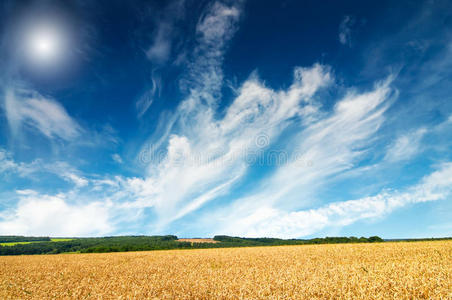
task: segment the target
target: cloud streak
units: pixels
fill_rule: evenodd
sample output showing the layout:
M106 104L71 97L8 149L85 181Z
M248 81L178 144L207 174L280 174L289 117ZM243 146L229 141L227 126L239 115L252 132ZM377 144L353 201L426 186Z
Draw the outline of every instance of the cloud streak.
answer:
M171 55L174 36L175 31L177 31L176 24L179 20L183 19L185 15L185 0L179 0L177 1L170 1L161 16L157 17L154 16L157 21L156 23L156 27L151 44L146 52L147 58L152 62L158 65L166 64Z
M427 128L422 128L412 132L399 136L389 147L384 159L389 162L395 162L403 160L409 160L413 158L417 154L421 151L421 141L423 137L427 132Z
M342 20L339 26L339 42L343 45L345 45L351 47L352 43L351 38L352 31L352 27L355 23L355 19L351 16L346 15Z
M67 163L62 161L58 161L51 163L46 163L41 159L37 159L30 162L16 162L8 151L0 148L0 175L11 174L17 175L22 178L38 179L39 174L50 173L66 181L74 184L78 188L84 187L89 184L89 180L84 177L81 172Z
M219 231L234 235L254 237L269 236L292 238L310 235L328 227L340 228L362 220L370 220L380 218L399 208L413 204L425 202L443 200L450 196L452 191L452 163L448 162L439 166L438 170L425 177L417 184L407 189L403 192L392 191L385 191L375 196L353 200L331 203L320 208L290 212L268 206L261 207L247 217L236 222L229 222L227 226Z
M5 92L5 96L4 107L10 128L14 135L23 127L24 128L36 130L51 140L57 138L67 141L73 140L80 136L82 129L78 123L69 115L63 106L54 100L46 98L39 94L28 90L8 88Z

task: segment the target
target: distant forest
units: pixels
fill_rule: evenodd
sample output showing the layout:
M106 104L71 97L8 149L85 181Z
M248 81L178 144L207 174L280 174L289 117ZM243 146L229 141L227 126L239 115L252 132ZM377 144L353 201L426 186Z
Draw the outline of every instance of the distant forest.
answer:
M34 237L16 236L0 236L0 243L6 243L21 242L25 242L44 241L51 241L50 237Z
M26 243L0 246L0 255L50 254L67 253L98 253L115 252L138 251L181 249L217 248L236 247L268 246L289 245L325 244L342 243L365 243L384 242L384 240L377 236L373 236L368 238L362 237L331 237L308 239L288 239L266 238L244 238L227 236L223 235L215 236L214 239L218 243L201 243L182 241L178 241L177 236L171 235L164 236L120 236L93 238L84 238L62 239L58 241L52 240L48 237L0 236L0 242L4 243L23 242L30 242ZM431 239L417 239L420 240L433 240Z

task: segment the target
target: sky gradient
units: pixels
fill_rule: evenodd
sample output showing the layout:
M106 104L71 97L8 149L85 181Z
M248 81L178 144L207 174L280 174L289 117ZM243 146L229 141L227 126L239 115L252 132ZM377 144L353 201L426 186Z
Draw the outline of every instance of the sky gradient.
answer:
M254 237L381 236L385 238L441 237L452 235L452 7L451 1L314 1L64 1L7 1L0 3L0 228L0 234L67 236L92 236L138 234L173 234L183 237L205 237L221 234Z

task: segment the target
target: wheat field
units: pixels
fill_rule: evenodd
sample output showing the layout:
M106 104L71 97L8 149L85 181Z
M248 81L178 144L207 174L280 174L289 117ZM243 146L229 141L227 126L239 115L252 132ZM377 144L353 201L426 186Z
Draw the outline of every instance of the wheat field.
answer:
M0 299L62 299L66 298L87 299L260 299L302 299L306 298L337 299L377 299L386 298L409 299L452 299L452 241L436 241L432 242L416 242L288 246L268 247L162 251L96 254L74 254L27 256L0 257Z

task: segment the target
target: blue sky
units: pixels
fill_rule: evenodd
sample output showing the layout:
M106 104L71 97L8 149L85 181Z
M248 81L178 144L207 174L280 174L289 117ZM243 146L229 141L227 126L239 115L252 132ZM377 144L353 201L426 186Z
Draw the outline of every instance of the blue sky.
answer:
M89 236L131 234L175 234L182 237L212 236L216 234L294 238L334 235L359 236L379 235L385 238L451 236L452 230L452 4L445 1L291 1L79 1L2 1L0 8L0 234L68 236Z

